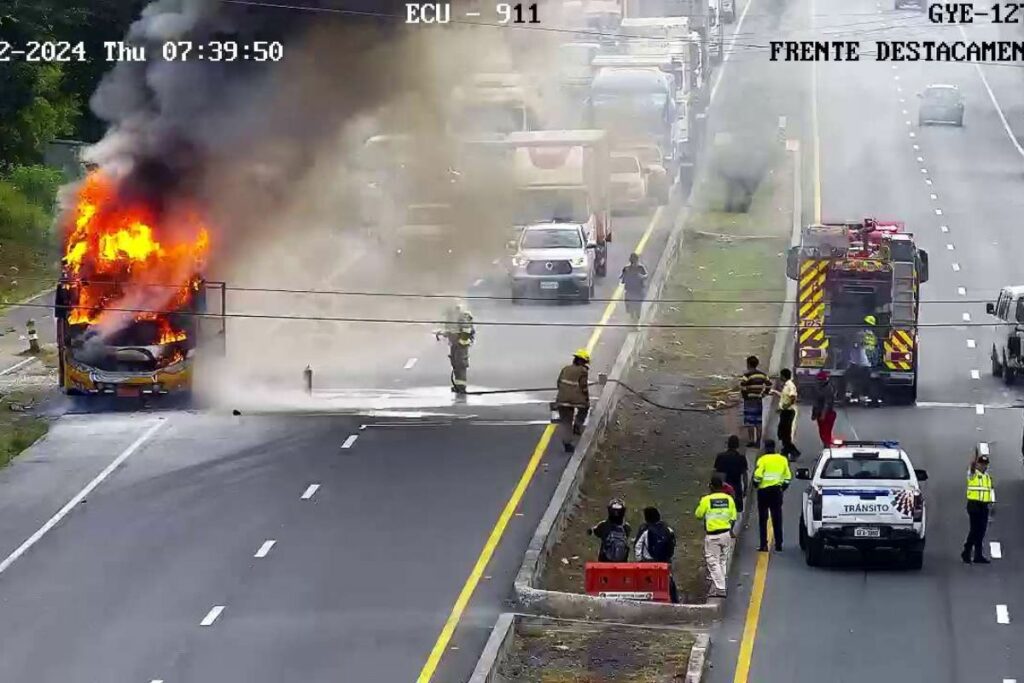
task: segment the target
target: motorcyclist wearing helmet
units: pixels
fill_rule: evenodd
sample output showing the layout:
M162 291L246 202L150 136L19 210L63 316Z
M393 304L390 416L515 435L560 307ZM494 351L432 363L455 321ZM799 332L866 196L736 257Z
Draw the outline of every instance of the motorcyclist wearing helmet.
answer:
M587 349L581 348L574 353L572 363L562 368L558 376L557 386L556 405L558 410L560 429L564 451L572 453L575 449L574 439L581 434L588 414L590 405L589 388L589 370L590 354Z

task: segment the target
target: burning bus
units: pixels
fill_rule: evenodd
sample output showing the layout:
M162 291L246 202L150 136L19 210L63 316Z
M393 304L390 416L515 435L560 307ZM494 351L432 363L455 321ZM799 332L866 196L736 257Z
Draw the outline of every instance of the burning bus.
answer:
M209 231L200 213L194 207L147 201L144 195L135 196L125 193L114 178L94 168L79 187L74 208L64 216L62 275L55 294L60 386L65 393L134 396L191 392L197 347L201 344L223 352L225 284L206 281L202 275L209 247Z

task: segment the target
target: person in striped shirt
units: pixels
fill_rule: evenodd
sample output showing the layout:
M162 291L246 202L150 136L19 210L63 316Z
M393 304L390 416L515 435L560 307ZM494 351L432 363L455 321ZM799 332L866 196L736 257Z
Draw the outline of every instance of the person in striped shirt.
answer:
M743 424L747 431L749 440L747 447L759 447L762 439L763 399L771 392L772 385L769 376L759 369L759 359L752 355L746 359L747 370L743 375L740 382L740 387L742 403Z

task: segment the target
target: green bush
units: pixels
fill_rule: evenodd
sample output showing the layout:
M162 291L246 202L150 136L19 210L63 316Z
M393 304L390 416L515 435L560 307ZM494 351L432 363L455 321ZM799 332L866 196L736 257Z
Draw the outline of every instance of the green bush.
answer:
M43 244L48 240L51 221L50 212L31 202L26 195L10 182L0 180L0 241L8 240L31 244Z
M33 204L47 212L52 212L54 208L57 190L65 181L63 174L60 170L41 165L17 166L8 175L6 180L16 187Z

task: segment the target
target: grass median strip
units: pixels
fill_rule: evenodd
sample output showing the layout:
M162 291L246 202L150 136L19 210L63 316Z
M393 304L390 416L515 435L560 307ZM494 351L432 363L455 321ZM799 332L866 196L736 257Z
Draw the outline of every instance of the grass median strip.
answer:
M34 390L18 390L0 395L0 469L10 463L12 459L33 444L48 431L48 421L33 414L31 408L39 399Z
M705 493L715 454L723 449L726 435L740 432L738 408L702 413L684 413L662 410L626 393L602 442L588 465L579 500L546 565L543 587L554 591L583 592L584 562L597 560L597 542L585 530L605 517L608 499L622 497L628 506L627 518L636 534L644 506L655 505L677 533L678 543L673 570L683 602L704 602L705 596L701 525L692 515L700 496ZM675 324L776 324L785 292L785 253L789 242L792 214L792 176L780 160L763 178L746 213L728 213L707 209L692 212L682 256L675 262L662 297L666 299L687 299L695 302L663 304L657 312L657 321ZM653 331L636 366L629 372L628 384L661 403L671 405L710 406L735 403L734 386L746 355L757 354L767 366L774 334L772 329L734 330L725 336L719 329L660 329ZM716 186L698 188L696 206L721 206ZM711 298L719 303L697 303Z

